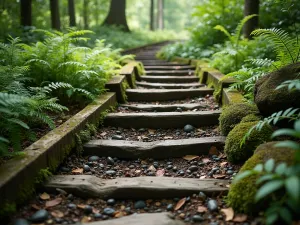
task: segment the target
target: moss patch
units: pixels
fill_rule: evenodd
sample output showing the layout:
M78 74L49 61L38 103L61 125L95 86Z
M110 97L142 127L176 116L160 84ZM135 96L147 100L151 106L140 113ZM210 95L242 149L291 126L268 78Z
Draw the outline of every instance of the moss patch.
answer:
M266 207L266 205L261 205L255 204L254 198L257 190L256 183L257 178L258 180L259 175L252 175L230 186L230 189L226 200L229 206L233 207L236 212L247 213L247 214L254 213L258 212L262 207ZM294 151L290 149L286 148L278 148L273 146L278 142L269 142L258 146L254 154L243 166L240 171L250 170L254 168L258 164L266 162L268 159L273 158L277 163L281 162L285 162L289 165L293 163Z
M269 140L273 130L271 126L267 124L263 126L263 127L260 131L256 130L253 130L248 138L245 143L241 146L240 142L248 131L252 127L257 124L256 120L255 122L247 122L238 124L234 128L228 135L225 142L225 148L224 150L227 156L227 158L230 162L235 163L243 162L253 155L253 153L257 146Z
M261 117L258 116L254 114L250 114L246 116L241 120L241 123L249 122L253 122L261 120Z
M230 104L229 106L223 108L222 112L219 118L220 128L220 130L223 135L227 135L235 126L237 124L242 120L242 118L250 114L258 114L258 110L256 106L252 104L246 103L238 103L234 104Z

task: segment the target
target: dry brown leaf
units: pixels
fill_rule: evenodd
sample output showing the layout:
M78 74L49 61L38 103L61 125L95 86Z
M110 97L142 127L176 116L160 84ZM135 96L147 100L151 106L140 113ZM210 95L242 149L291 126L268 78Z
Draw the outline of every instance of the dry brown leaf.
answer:
M212 146L209 151L209 155L218 155L219 153L219 152L215 146Z
M208 211L206 207L202 206L198 206L197 212L202 213L204 213Z
M196 159L197 158L199 158L199 156L193 155L187 155L182 158L189 161Z
M39 210L42 208L38 206L39 205L33 204L30 206L34 209Z
M123 212L117 211L114 216L115 218L119 218L125 215L124 214Z
M230 185L228 184L225 186L228 188L230 188Z
M49 201L46 202L45 205L46 208L52 207L58 205L62 202L62 198L56 198L56 199Z
M81 219L81 223L87 223L91 221L93 219L91 217L85 216Z
M179 200L174 209L177 210L178 210L185 204L186 200L186 198L181 198L183 199Z
M159 169L161 170L157 170L156 175L157 176L163 176L165 174L165 170L163 169Z
M228 162L221 162L220 165L222 167L224 167L228 165Z
M157 171L156 170L156 168L152 165L147 169L153 172Z
M226 177L226 175L224 175L218 174L220 175L217 174L212 176L216 179L222 179Z
M90 198L90 199L87 200L86 204L88 205L92 204L92 203L94 200Z
M72 173L77 174L82 174L83 172L83 168L78 168L73 170L72 169Z
M241 222L239 223L244 222L247 220L247 215L243 214L237 214L233 219L232 221L235 222Z
M202 161L203 163L207 163L212 161L208 158L203 158Z
M82 204L78 204L77 207L81 209L84 209L86 205Z
M50 199L50 195L45 192L39 196L41 198L39 199L46 200Z
M164 139L167 140L173 139L173 137L171 136L165 136Z
M93 208L93 213L95 214L100 212L100 210L98 209Z
M201 179L205 179L206 177L206 175L204 175L199 178Z
M227 221L231 221L232 220L234 216L234 212L232 208L230 207L231 208L221 209L221 213L222 211L224 213L226 218L224 219Z
M103 132L99 135L102 136L106 136L107 134L107 132Z
M51 215L56 218L63 218L64 217L64 213L58 210L55 210L51 212Z
M147 163L147 161L143 160L141 162L142 165L146 165Z
M137 137L138 141L142 141L142 137L140 136Z
M155 130L151 129L148 129L149 134L155 134Z

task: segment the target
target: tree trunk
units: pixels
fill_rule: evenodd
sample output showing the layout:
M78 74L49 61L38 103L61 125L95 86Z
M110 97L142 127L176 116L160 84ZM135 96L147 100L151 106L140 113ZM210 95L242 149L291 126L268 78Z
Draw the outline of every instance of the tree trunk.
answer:
M52 27L53 29L60 30L60 22L59 5L58 0L50 0L51 19Z
M21 25L24 26L32 26L32 0L21 0L20 3L21 21Z
M245 0L244 11L244 16L252 15L253 14L259 14L259 0ZM244 26L244 37L249 39L253 38L251 36L251 32L258 28L259 22L259 18L258 16L249 20Z
M126 16L126 0L111 0L110 9L108 15L105 20L103 24L106 25L114 25L121 26L124 31L128 32L130 31L127 23Z
M154 27L154 0L151 0L150 11L150 30L154 31L152 30L156 29Z
M70 27L75 27L76 25L75 9L74 0L68 0L68 5L69 19L69 23Z
M163 30L164 28L164 0L158 0L158 9L157 24L157 28Z
M88 29L89 26L88 21L88 2L89 1L85 0L83 2L83 15L84 25L84 29Z

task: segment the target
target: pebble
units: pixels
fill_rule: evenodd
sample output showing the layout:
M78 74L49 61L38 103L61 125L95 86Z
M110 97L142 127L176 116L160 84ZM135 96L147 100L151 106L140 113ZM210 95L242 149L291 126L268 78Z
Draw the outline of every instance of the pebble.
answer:
M147 130L145 128L141 128L137 131L141 132L145 132Z
M97 156L92 156L90 157L89 158L90 163L91 162L97 161L101 158Z
M42 210L39 210L30 217L30 221L34 223L42 223L48 219L49 215L48 211L44 209L40 209Z
M195 103L196 101L195 100L191 100L190 103Z
M185 171L189 174L193 173L191 172L193 171L187 170Z
M84 165L83 168L85 172L89 172L91 169L88 165Z
M117 136L118 135L122 134L122 131L118 130L116 132Z
M218 211L218 204L216 200L210 199L207 204L207 207L209 211L213 212Z
M17 219L14 223L14 225L30 225L30 224L27 220L23 219Z
M175 166L173 166L172 170L175 172L179 169Z
M173 204L168 204L167 207L167 211L172 211L173 209Z
M108 199L107 202L107 204L112 206L113 205L116 203L114 199Z
M100 163L102 164L99 164L100 169L101 168L104 168L105 167L104 164Z
M234 173L234 171L230 170L227 170L226 174L229 175L235 174Z
M107 215L103 215L102 218L103 220L107 220L109 217Z
M195 128L191 125L188 124L184 126L184 131L188 133L192 132L194 129Z
M112 216L115 212L115 210L111 208L105 208L104 207L103 214L110 216Z
M72 201L74 198L75 197L71 194L70 193L67 197L67 199Z
M200 162L199 161L198 166L204 166L206 164L202 162Z
M202 216L198 215L194 215L192 218L192 221L195 222L202 222L204 220Z
M168 165L167 168L169 170L170 170L174 167L172 165Z
M193 172L198 170L198 167L194 165L190 167L187 169Z
M116 171L114 170L109 170L104 173L107 175L108 175L112 176L116 174Z
M91 214L93 211L93 207L89 205L86 205L84 208L84 213L87 215Z
M76 204L71 203L66 206L70 209L76 209L77 208Z
M142 209L146 207L146 205L145 201L139 200L141 201L137 201L134 205L134 208L137 209Z
M178 112L182 112L183 111L181 107L180 109L179 107L175 110Z
M70 172L72 170L70 168L66 167L61 167L60 170L62 172Z
M176 132L176 134L178 137L181 133L180 132Z
M198 197L199 195L199 198L203 201L205 201L207 197L205 193L203 192L199 192Z
M113 135L111 139L114 140L124 140L123 136L119 135Z
M95 213L94 216L94 218L99 219L100 219L104 216L103 215L99 213Z
M181 176L184 176L185 174L186 173L182 170L181 170L177 173Z
M127 214L131 214L131 208L130 207L126 207L125 210L125 211Z
M134 165L130 165L129 167L130 169L134 169L136 167Z
M114 163L115 163L113 158L109 157L107 157L107 163L110 165L114 165Z

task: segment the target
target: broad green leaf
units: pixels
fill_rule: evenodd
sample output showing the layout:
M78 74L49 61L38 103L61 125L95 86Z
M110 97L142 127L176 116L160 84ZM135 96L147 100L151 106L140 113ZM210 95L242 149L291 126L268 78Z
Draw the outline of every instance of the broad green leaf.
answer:
M285 184L286 189L288 194L289 195L297 202L299 200L300 192L300 181L299 177L295 176L293 176L286 179Z
M266 181L268 181L274 178L274 174L269 174L265 175L259 178L256 182L257 186L258 185Z
M270 159L265 163L264 168L267 172L269 172L273 171L275 164L275 163L274 159Z
M253 172L249 170L242 172L237 174L234 179L233 182L234 183L236 183L245 178L251 175L252 173L253 175Z
M275 169L275 173L281 175L283 175L284 174L287 167L287 164L285 163L281 163L277 165Z
M299 150L300 148L300 144L297 143L297 142L286 140L288 141L282 141L274 145L276 147L281 147L290 148L295 150Z
M9 142L9 140L5 138L0 136L0 142L10 143Z
M255 166L253 170L257 172L262 172L263 170L263 164L259 164Z
M292 217L291 213L287 208L283 207L281 208L280 208L279 212L280 216L282 219L283 220L287 223L285 224L291 224L292 222Z
M295 137L297 136L297 132L292 129L281 129L276 131L272 134L271 138L272 136L272 138L284 135L289 136L295 136Z
M268 195L279 189L284 186L284 181L280 180L274 180L276 181L271 181L265 184L261 187L259 189L256 194L255 199L257 201L261 200L262 199Z
M294 124L294 129L299 132L300 132L300 120L297 120Z
M274 222L278 219L278 214L274 213L267 215L266 219L266 223L267 225L271 225L275 223Z

